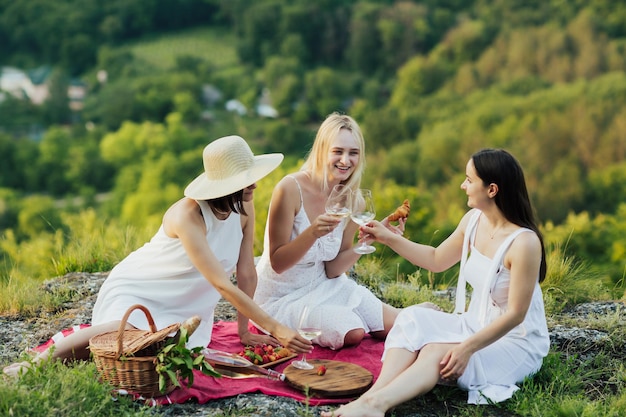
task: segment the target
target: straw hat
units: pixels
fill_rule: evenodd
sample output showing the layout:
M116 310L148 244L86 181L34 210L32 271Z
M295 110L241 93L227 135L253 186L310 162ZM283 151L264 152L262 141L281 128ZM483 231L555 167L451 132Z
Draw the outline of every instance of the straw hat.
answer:
M283 159L283 154L278 153L255 156L244 139L238 136L226 136L218 139L208 144L203 150L203 162L205 171L191 182L184 191L184 195L195 200L202 200L213 199L225 196L246 188L264 177L280 165Z

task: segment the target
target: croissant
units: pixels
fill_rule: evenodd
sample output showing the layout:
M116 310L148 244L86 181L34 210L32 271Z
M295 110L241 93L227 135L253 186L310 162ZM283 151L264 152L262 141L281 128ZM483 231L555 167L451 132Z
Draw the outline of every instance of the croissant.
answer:
M410 204L408 200L409 199L405 199L403 203L398 207L396 209L393 213L388 216L388 220L391 221L397 221L402 218L406 218L409 216L410 212Z

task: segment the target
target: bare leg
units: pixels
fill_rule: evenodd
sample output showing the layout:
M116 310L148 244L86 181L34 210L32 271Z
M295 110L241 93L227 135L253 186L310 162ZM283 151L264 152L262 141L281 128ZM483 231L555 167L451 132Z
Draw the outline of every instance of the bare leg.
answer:
M374 337L380 339L385 339L387 335L391 329L394 323L397 316L401 310L387 304L383 304L383 319L384 329L380 331L371 332L370 334Z
M359 344L363 339L365 335L365 330L361 328L351 330L347 333L344 338L344 343L343 347L354 346Z
M90 338L97 335L119 329L120 321L115 321L94 326L83 328L60 340L53 345L53 349L50 348L36 355L31 361L15 363L7 366L3 370L5 375L15 376L26 371L34 364L37 364L49 358L65 360L76 359L88 359L90 354L88 347ZM133 327L127 324L128 329Z
M407 361L411 357L405 353L402 353L403 349L390 349L383 365L380 376L375 385L358 399L353 402L343 406L333 412L322 412L321 417L384 417L386 411L395 406L432 390L439 380L440 362L450 348L451 344L429 344L424 347L410 366L402 371L402 363ZM391 367L387 371L385 367ZM389 359L393 360L388 364Z
M374 392L388 385L395 378L407 369L417 360L418 352L412 352L405 349L397 348L392 348L387 351L380 374L375 382L364 395Z

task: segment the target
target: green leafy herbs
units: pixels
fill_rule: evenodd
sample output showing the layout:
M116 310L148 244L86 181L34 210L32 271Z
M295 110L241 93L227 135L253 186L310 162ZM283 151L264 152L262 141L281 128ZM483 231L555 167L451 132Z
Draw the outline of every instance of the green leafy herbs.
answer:
M164 393L169 381L176 387L180 387L180 380L186 380L188 388L193 384L194 378L193 370L197 370L208 376L219 377L221 376L206 360L202 352L203 348L200 346L189 349L185 346L188 339L188 333L186 328L181 327L176 337L171 338L167 340L163 348L157 353L156 360L156 370L159 375L159 390Z

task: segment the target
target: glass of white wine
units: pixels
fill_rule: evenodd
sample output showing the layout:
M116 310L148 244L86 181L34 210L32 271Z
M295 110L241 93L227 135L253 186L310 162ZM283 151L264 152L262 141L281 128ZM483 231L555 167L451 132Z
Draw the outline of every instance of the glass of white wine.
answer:
M301 336L309 340L312 340L321 335L322 331L319 315L313 314L310 305L305 305L302 310L300 315L297 329ZM295 361L291 364L296 368L305 370L309 370L315 367L306 361L306 353L304 353L301 360Z
M358 189L355 193L352 206L351 219L356 223L361 226L365 225L375 218L375 210L371 190L365 189ZM361 254L368 254L373 252L376 250L374 246L366 244L365 238L362 238L360 245L354 248L354 252Z
M349 216L351 211L351 192L349 188L342 184L338 184L333 187L325 205L325 210L327 214L341 218L345 218ZM335 242L338 240L333 236L334 230L326 236L327 242Z

